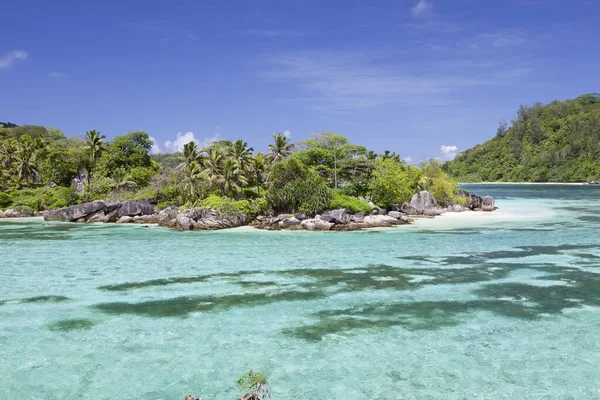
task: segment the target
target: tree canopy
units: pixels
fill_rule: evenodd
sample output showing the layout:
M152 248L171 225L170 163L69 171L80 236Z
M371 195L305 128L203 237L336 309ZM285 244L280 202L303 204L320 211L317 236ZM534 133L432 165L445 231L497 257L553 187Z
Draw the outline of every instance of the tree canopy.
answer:
M510 127L502 122L495 137L460 154L456 158L445 165L444 169L460 181L468 182L491 181L524 182L580 182L600 179L600 94L594 93L581 96L573 100L554 101L546 105L539 103L532 106L521 105L517 111L517 115Z
M204 146L192 141L184 145L182 151L174 154L151 155L152 142L147 132L135 131L108 140L104 134L96 130L90 130L80 137L68 138L54 128L24 125L20 127L0 128L0 187L5 194L1 199L2 206L30 207L37 210L99 199L110 200L150 199L162 207L171 205L184 206L218 206L223 209L237 208L249 213L281 213L304 212L311 215L333 208L343 207L355 212L370 212L370 204L357 196L370 196L377 205L387 207L407 201L420 188L436 191L447 203L452 201L456 185L437 164L422 167L429 173L423 174L419 168L405 164L397 154L389 151L380 154L352 143L345 136L332 132L317 133L296 144L285 134L275 134L266 154L256 151L243 139L218 141ZM74 177L86 184L76 192L72 184Z

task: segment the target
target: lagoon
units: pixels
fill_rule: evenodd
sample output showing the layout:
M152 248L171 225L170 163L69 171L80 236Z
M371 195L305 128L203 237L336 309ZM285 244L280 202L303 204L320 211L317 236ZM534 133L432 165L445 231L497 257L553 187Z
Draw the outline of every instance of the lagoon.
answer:
M599 399L600 319L600 188L593 186L535 185L461 185L474 193L494 196L499 210L492 213L457 213L415 222L408 226L351 232L263 231L250 228L203 232L178 232L153 226L47 223L40 218L0 220L0 398L81 399L182 399L185 391L211 399L236 399L235 380L251 365L269 376L274 399Z

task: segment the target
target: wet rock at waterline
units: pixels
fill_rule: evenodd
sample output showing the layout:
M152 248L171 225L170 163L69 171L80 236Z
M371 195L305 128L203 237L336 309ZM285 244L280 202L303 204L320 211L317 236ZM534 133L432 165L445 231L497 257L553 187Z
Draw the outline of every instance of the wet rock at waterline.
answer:
M132 222L146 223L153 222L157 219L156 214L155 207L147 201L134 201L111 203L107 203L101 200L85 203L55 210L47 211L44 215L45 221L78 222L117 222L121 223Z

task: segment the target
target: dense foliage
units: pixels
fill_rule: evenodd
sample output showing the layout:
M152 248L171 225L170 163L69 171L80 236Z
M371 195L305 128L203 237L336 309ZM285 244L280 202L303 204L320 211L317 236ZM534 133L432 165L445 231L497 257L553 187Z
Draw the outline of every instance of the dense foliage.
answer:
M517 117L509 128L506 124L501 124L494 138L459 155L444 167L451 175L462 181L566 182L580 182L600 179L600 94L587 94L573 100L555 101L547 105L537 104L530 107L522 105L518 110Z
M349 142L344 136L330 132L318 133L299 143L292 143L285 134L275 134L266 154L256 152L243 140L221 140L202 147L195 142L188 142L179 153L149 155L153 143L147 133L136 131L108 140L100 132L92 130L77 138L67 138L57 129L35 126L13 126L9 128L0 127L0 208L23 207L34 211L61 207L97 199L116 201L149 199L162 208L172 205L183 207L209 207L226 213L243 212L252 217L261 214L304 212L311 215L330 209L345 208L353 212L370 213L371 207L363 197L371 196L376 205L391 208L393 204L406 202L419 189L430 190L440 197L442 204L455 200L456 185L436 163L425 164L422 169L405 164L397 154L386 151L381 155Z

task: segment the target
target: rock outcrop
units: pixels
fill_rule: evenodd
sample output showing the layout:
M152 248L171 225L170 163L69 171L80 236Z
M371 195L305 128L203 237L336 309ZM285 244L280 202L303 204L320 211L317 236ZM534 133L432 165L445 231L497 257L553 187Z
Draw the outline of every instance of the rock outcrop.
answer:
M12 209L8 209L4 211L0 210L0 218L18 218L29 217L40 216L41 214L42 213L32 211L31 209L24 209L20 210Z
M402 213L413 216L433 216L440 215L446 210L439 206L434 196L429 192L424 190L417 193L412 197L410 202L406 203L399 207L396 204L396 208Z
M306 219L301 222L302 228L312 231L326 231L331 230L334 224L330 222L323 220L319 218L312 218L310 219Z
M495 207L495 199L492 197L488 195L489 196L485 196L482 200L482 204L481 209L483 211L494 211Z
M107 203L100 200L49 211L43 214L46 221L76 222L113 222L124 223L128 222L149 223L157 222L157 217L154 206L146 201L134 201L111 203Z
M187 209L179 213L176 207L170 207L158 213L157 219L158 225L173 228L180 230L212 230L232 228L246 225L248 222L248 217L245 213L235 212L224 213L219 210L214 210L209 208L203 209Z
M320 219L329 222L336 224L346 224L350 222L350 216L345 208L340 208L342 209L338 209L326 211L322 214L321 213Z
M475 195L470 195L467 207L472 210L478 210L482 208L482 205L483 201L482 197Z

